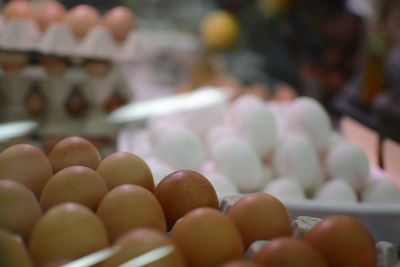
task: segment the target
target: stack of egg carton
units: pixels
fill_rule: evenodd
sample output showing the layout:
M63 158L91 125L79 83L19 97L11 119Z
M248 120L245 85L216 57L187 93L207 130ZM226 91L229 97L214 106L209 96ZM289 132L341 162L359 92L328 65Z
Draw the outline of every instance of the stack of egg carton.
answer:
M19 59L33 57L39 59L44 56L50 56L57 59L66 60L72 63L61 73L53 74L51 66L39 65L27 66L29 60L25 60L26 65L17 72L10 72L0 69L0 87L4 102L1 112L3 117L8 121L28 119L35 119L41 122L41 135L59 135L78 134L86 136L98 135L102 136L112 132L113 127L105 123L106 114L104 105L116 93L124 103L134 100L158 96L163 86L170 89L189 75L183 71L187 70L188 58L196 54L199 48L197 39L185 33L141 30L132 30L124 41L120 43L116 42L107 28L102 25L95 26L80 41L76 38L69 27L62 23L54 22L42 33L33 20L21 18L11 18L7 20L0 18L0 61L8 60L17 64ZM66 110L66 103L78 89L80 93L76 101L87 106L86 112L81 116L71 115ZM103 73L93 73L85 64L89 59L109 70ZM28 101L32 105L45 105L44 111L39 114L32 114L28 106ZM171 64L161 64L172 61L180 70L171 73ZM42 100L38 99L37 95L44 96ZM38 93L30 98L33 92ZM172 92L164 90L168 94Z

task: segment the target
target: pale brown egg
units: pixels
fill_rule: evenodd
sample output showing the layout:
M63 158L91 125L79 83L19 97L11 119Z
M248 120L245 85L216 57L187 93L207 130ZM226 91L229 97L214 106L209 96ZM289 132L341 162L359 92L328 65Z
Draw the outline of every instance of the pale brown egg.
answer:
M107 75L111 67L111 62L108 60L93 59L89 59L84 62L84 67L88 74L95 77L101 77Z
M178 220L171 231L170 235L177 246L182 252L189 267L201 267L206 266L210 267L217 266L228 261L239 259L243 258L244 248L239 232L231 220L219 211L211 208L199 208L189 212L185 216Z
M327 263L320 253L307 243L301 240L294 240L288 237L284 237L280 238L274 239L267 243L253 256L252 260L257 263L263 266L274 267L295 267L299 266L316 267L328 267Z
M201 207L209 207L218 209L218 198L215 190L207 178L197 172L189 170L181 170L172 173L165 177L156 187L154 191L154 194L163 208L167 221L168 229L170 229L178 219L191 210Z
M277 198L265 193L252 193L243 197L238 201L228 210L226 214L234 223L240 232L245 246L247 247L257 240L267 240L278 237L291 235L291 222L286 208Z
M127 233L118 239L118 240L114 243L122 248L111 257L101 264L101 267L111 267L118 266L129 261L130 260L154 249L169 245L173 246L174 250L169 254L157 260L145 265L147 267L182 267L186 266L182 255L175 245L172 240L163 233L153 229L145 228L142 228L134 230Z
M47 183L43 189L40 199L40 203L43 210L45 211L58 204L69 202L74 202L85 206L95 211L97 208L100 202L107 193L108 189L106 184L99 174L93 170L89 168L81 166L72 166L63 169L55 174Z
M73 260L104 248L108 245L108 240L106 230L97 216L87 208L81 205L73 203L65 203L52 208L38 221L33 230L29 244L29 250L37 267L53 265L57 263Z
M11 180L0 180L0 228L5 228L21 236L26 240L28 240L30 234L34 224L43 215L37 199L31 191L23 185Z
M98 207L97 214L105 226L111 240L114 240L123 234L133 229L144 227L154 228L162 232L166 232L166 223L163 210L160 204L151 192L144 188L136 185L120 185L109 192L103 199Z
M17 73L23 70L29 63L29 59L26 53L13 51L0 51L0 65L4 72L9 73Z
M329 266L355 266L372 267L376 266L377 254L373 237L365 226L357 220L349 216L341 215L333 215L323 219L309 230L303 239L311 245L322 254L328 263Z
M9 266L22 267L33 267L32 261L24 245L21 241L18 241L18 237L16 237L13 233L6 230L0 228L0 265L5 267Z
M133 30L135 25L135 21L133 13L126 7L119 6L113 8L104 15L103 23L109 30L116 41L121 42L125 40L129 32Z
M17 144L6 149L0 153L0 179L7 179L14 180L24 185L28 188L39 198L42 189L53 174L51 166L47 157L40 149L28 144Z
M89 141L81 137L74 136L68 137L58 142L52 149L48 155L48 157L53 168L54 174L64 168L71 166L84 166L96 170L101 160L100 154L96 147Z
M103 178L106 182L108 187L110 190L120 185L125 184L133 184L141 186L153 192L154 188L154 180L151 172L149 168L145 162L139 157L131 153L123 152L115 152L106 157L98 166L97 171Z
M58 2L53 0L48 0L48 1L44 3L38 11L37 11L35 15L35 19L41 31L45 31L48 27L50 25L54 22L60 22L64 21L66 15L66 11L64 6Z
M67 60L65 58L54 56L43 55L40 59L40 63L47 72L48 74L53 75L57 75L65 73L67 69L69 64Z
M3 14L6 19L15 18L20 18L31 19L35 16L30 5L28 1L23 0L19 0L17 1L11 1L6 4L3 10Z
M94 8L88 5L82 4L76 6L69 11L66 16L65 20L66 24L70 27L72 31L77 38L83 38L94 26L98 24L100 17L98 11Z

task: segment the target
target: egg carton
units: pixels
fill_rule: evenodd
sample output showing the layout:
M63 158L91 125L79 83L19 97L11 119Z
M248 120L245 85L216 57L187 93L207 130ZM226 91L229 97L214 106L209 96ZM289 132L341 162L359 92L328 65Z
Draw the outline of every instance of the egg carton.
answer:
M388 204L382 205L370 203L347 204L331 203L325 203L309 200L303 200L289 201L281 200L287 209L290 217L293 222L293 237L297 239L302 239L307 231L322 218L339 214L351 216L361 221L367 228L377 242L377 246L379 253L379 263L377 266L393 267L397 259L397 252L400 247L400 230L398 226L400 223L400 207L397 205L390 205ZM231 195L221 198L221 210L225 212L244 195Z
M103 60L119 61L128 62L137 60L140 58L147 58L161 50L166 51L178 51L177 56L199 51L199 41L193 36L185 33L153 31L131 31L125 41L118 43L114 40L109 30L104 25L98 25L94 27L81 39L76 38L69 27L63 23L57 22L52 23L45 32L41 32L36 23L32 19L16 18L12 18L6 21L3 17L0 17L0 50L6 50L22 52L37 52L45 54L59 56L75 58L91 58Z

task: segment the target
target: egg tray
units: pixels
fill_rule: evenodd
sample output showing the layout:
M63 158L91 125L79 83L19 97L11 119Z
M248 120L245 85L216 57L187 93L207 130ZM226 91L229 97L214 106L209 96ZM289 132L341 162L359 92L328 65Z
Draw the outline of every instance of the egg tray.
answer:
M198 52L200 47L200 43L197 38L186 33L157 31L144 31L132 30L124 42L119 43L114 40L109 30L104 25L98 25L94 27L81 39L77 39L67 25L60 23L52 23L44 33L40 32L37 25L33 20L18 18L12 18L6 21L3 17L0 17L0 50L22 52L36 52L47 55L74 58L90 58L114 61L133 61L145 57L155 52L161 44L169 50L179 51L178 55L192 54Z
M115 95L121 98L121 102L116 107L126 101L133 101L133 93L131 89L119 75L117 69L112 70L106 77L90 77L82 70L71 70L60 76L55 76L49 77L42 68L30 68L23 73L8 75L4 75L0 80L0 90L3 100L3 104L0 108L0 113L3 121L10 121L33 120L39 122L39 127L35 130L34 135L42 139L59 139L66 136L73 135L80 135L92 140L115 139L117 127L106 122L106 117L108 116L107 107L111 105ZM85 109L79 114L71 114L67 108L67 102L72 100L73 97L81 97L82 103ZM38 105L42 105L43 110L38 113L32 113L28 106L37 104L29 104L29 97L36 99L31 101L43 101ZM34 98L39 96L41 100Z
M397 261L397 252L399 251L400 237L399 224L400 226L400 207L397 205L381 205L368 203L350 204L319 203L312 200L303 200L289 201L281 200L287 209L292 222L293 238L298 239L303 239L305 233L309 230L318 222L323 218L331 215L335 215L339 214L351 216L361 221L367 228L377 242L378 258L377 267L393 267ZM244 195L228 195L220 199L221 205L221 209L224 213ZM248 253L253 253L260 249L260 245L265 241L259 241L254 244Z

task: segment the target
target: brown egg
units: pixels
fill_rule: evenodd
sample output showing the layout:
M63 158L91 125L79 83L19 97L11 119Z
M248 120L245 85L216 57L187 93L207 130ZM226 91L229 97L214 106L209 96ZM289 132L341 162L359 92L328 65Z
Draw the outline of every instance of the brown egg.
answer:
M324 256L329 266L355 266L372 267L376 265L377 254L373 237L365 226L357 220L351 217L342 215L333 215L324 219L318 223L305 235L304 240L310 244Z
M89 75L91 75L97 77L101 77L107 75L111 67L111 62L107 60L91 59L89 59L84 62L84 66Z
M5 228L21 236L26 240L28 239L34 224L41 217L42 213L39 203L33 193L23 185L11 180L0 180L0 228Z
M11 1L6 4L3 10L3 14L6 19L15 18L21 18L32 19L34 16L32 9L30 5L27 1L23 0L20 0L16 1Z
M109 189L112 189L119 185L126 184L133 184L141 186L151 191L155 190L154 189L154 182L152 174L149 168L145 162L139 157L131 153L123 152L115 152L110 155L103 160L98 166L97 171L103 178L106 182Z
M247 247L257 240L267 240L278 237L291 235L291 222L286 208L277 198L265 193L253 193L243 197L238 201L228 210L226 214L234 223L240 232L245 246Z
M257 263L263 266L274 267L295 267L299 266L316 267L329 267L320 253L312 247L312 246L305 242L300 240L294 240L287 237L274 239L265 244L253 257L252 260Z
M0 153L0 179L7 179L14 180L24 185L28 188L38 197L39 197L43 187L53 174L49 161L43 152L34 146L27 144L17 144L6 149Z
M66 70L68 66L68 61L65 59L60 57L43 55L40 59L40 63L44 68L47 72L48 74L55 75L63 74Z
M45 31L51 23L56 22L61 22L64 20L66 13L65 7L63 5L56 1L52 0L48 0L36 13L35 16L36 21L41 31Z
M130 230L143 227L147 227L156 229L162 232L166 232L166 223L163 210L160 204L151 192L144 188L136 185L121 185L115 188L108 193L101 202L96 213L102 221L106 228L111 240L114 240Z
M85 206L95 211L101 201L108 191L107 185L98 173L89 168L81 166L72 166L64 169L55 174L48 182L43 189L40 199L41 206L44 211L58 204L69 202L74 202Z
M21 241L18 241L18 237L12 233L4 229L0 229L0 265L5 267L9 266L22 267L33 267L33 265L29 255L25 247Z
M189 267L217 266L228 261L243 258L244 248L239 232L233 223L223 214L217 210L210 208L198 208L188 213L178 221L176 223L171 231L170 235L179 249L182 251L187 263Z
M0 65L4 72L9 73L16 73L22 71L29 63L29 59L26 53L11 51L0 51Z
M154 193L163 208L166 217L168 229L170 229L178 219L188 212L196 208L203 207L209 207L218 209L218 198L215 190L209 181L203 176L195 171L185 170L181 170L172 173L165 177L155 188Z
M172 240L165 235L165 234L153 229L145 228L140 228L127 233L118 239L114 244L121 246L120 250L102 264L101 267L111 267L118 266L130 260L154 249L164 246L170 245L174 247L174 250L169 254L164 257L145 265L147 267L182 267L186 266L181 252L177 249Z
M52 149L48 155L48 157L55 173L66 167L79 165L80 166L85 166L94 170L96 170L101 160L100 154L95 146L89 141L81 137L73 136L64 139L58 142Z
M73 203L65 203L52 208L38 221L33 230L29 244L29 250L35 262L36 266L46 266L61 262L70 261L78 258L106 247L108 244L107 234L100 220L92 211L81 205Z
M258 264L258 263L242 260L236 260L225 263L219 267L261 267L263 266Z
M126 7L119 6L113 8L104 15L103 23L109 30L116 41L121 42L125 40L130 31L134 29L135 20L132 12Z
M83 38L99 21L100 16L97 10L89 5L82 4L76 6L69 11L65 19L66 24L70 27L75 36L79 38Z

